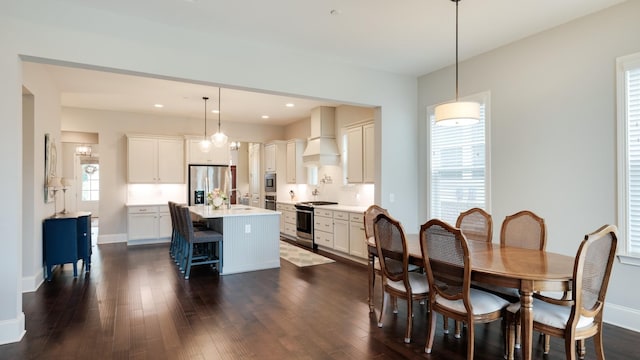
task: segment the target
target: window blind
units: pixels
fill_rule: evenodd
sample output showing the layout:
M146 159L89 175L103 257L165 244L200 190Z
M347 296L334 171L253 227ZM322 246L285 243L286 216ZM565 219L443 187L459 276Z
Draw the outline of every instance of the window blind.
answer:
M459 213L473 207L486 208L486 166L485 123L486 118L485 104L481 102L481 120L476 124L464 126L439 126L435 124L435 120L432 107L429 112L430 127L430 217L436 217L455 225Z
M626 97L625 101L626 105L627 151L627 172L628 204L627 213L628 235L628 252L640 257L640 67L631 70L627 70L625 75L626 91Z

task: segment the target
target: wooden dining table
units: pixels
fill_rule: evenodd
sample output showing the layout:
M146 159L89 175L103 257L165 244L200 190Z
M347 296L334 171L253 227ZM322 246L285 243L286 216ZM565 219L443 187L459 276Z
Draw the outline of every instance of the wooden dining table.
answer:
M468 240L470 258L472 268L471 281L519 289L521 305L521 348L523 359L528 360L532 357L533 309L533 293L540 291L569 291L573 274L574 257L545 251L510 247L502 247L498 244L488 242ZM406 234L410 262L420 266L424 265L418 234ZM370 256L376 254L374 239L369 239L368 244Z

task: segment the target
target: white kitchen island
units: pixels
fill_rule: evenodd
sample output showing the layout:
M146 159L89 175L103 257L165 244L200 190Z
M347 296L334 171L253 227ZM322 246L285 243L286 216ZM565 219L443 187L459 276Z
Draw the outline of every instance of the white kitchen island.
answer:
M232 205L230 209L223 205L220 209L213 209L209 206L198 205L189 207L193 217L207 221L209 227L223 234L222 255L222 265L221 274L225 275L280 267L279 241L280 237L280 212L243 205Z

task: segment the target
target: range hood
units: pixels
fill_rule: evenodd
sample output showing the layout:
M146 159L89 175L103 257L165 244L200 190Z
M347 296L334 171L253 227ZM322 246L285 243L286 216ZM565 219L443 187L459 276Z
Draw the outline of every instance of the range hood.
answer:
M317 167L327 165L339 165L339 152L335 137L335 107L320 106L311 110L311 137L308 138L307 145L303 154L303 162L305 166L313 166Z

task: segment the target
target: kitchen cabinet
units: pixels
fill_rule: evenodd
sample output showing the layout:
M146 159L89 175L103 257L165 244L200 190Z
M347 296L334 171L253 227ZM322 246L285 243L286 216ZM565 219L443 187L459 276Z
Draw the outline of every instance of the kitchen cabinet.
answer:
M44 248L43 254L47 280L51 282L52 274L52 266L69 263L73 264L74 277L77 277L77 261L82 260L86 272L90 271L92 250L91 245L91 212L75 212L73 213L57 214L44 220L43 228Z
M184 144L182 139L178 137L129 136L127 136L127 150L128 160L127 165L128 183L184 183Z
M188 138L186 141L188 151L187 152L187 160L189 164L206 165L224 165L226 166L230 164L231 152L229 146L225 146L218 148L211 144L209 152L202 152L200 149L200 143L203 139L201 138Z
M375 183L375 129L373 123L368 123L360 126L347 128L347 183Z
M314 208L314 240L315 244L327 247L333 249L334 247L334 232L333 215L333 211L319 208Z
M367 258L367 247L365 242L364 221L364 215L359 213L349 213L349 254L358 257L363 258Z
M333 235L334 239L334 249L340 251L347 253L349 252L349 214L345 212L337 211L333 211L334 225L334 231Z
M276 157L277 149L276 144L270 143L272 144L267 144L264 146L265 168L265 172L276 172L276 166L277 162Z
M286 182L292 184L306 183L306 169L303 164L302 158L305 145L305 140L294 139L287 142L286 149Z
M274 172L280 175L278 177L285 177L286 167L286 147L287 141L277 140L264 145L264 172Z
M169 242L171 237L172 229L171 219L169 214L168 205L161 205L149 206L128 206L128 222L127 226L128 240L128 245Z
M276 210L282 213L280 220L280 230L281 234L289 238L294 239L296 238L296 210L294 204L276 203Z

